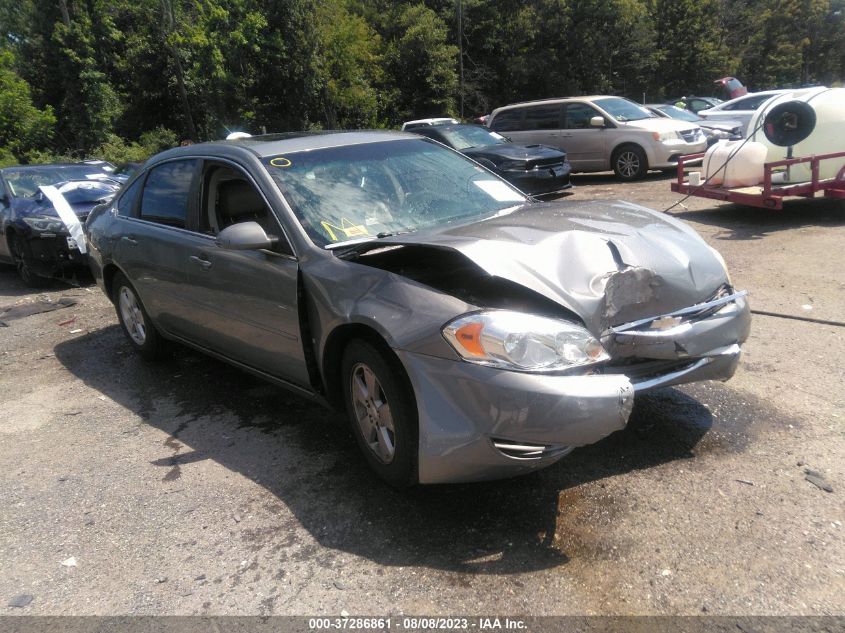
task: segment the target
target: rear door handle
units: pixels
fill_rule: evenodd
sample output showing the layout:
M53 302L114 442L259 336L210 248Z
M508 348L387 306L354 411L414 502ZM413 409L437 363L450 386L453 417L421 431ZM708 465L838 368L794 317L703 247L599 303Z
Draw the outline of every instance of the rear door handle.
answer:
M135 247L138 243L138 241L131 236L123 236L121 239L129 244Z
M199 265L204 269L208 269L212 266L212 262L208 260L198 256L190 256L189 258L191 262L195 263Z

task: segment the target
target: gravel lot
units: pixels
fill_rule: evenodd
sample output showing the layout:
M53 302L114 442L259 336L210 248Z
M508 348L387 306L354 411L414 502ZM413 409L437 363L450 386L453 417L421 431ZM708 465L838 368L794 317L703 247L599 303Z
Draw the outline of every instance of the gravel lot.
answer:
M68 296L78 301L73 307L19 319L0 329L0 614L373 614L845 614L845 327L805 320L845 321L845 204L821 200L793 203L779 213L691 199L671 212L690 223L726 258L736 286L751 291L752 308L798 319L756 315L741 367L732 381L666 389L638 400L629 427L537 474L503 482L392 492L369 474L339 416L199 354L177 347L165 361L148 365L130 352L109 303L98 288L56 284L41 294L28 291L9 268L0 271L0 306ZM676 200L665 175L655 174L636 184L620 184L608 175L575 177L577 198L625 199L663 210ZM805 479L805 469L817 470L833 489L828 493Z

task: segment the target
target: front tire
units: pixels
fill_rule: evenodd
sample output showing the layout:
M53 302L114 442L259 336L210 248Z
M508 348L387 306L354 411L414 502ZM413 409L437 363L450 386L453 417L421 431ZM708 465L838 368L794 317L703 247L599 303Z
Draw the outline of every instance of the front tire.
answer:
M418 417L412 390L402 367L398 360L386 350L382 351L367 341L356 339L349 343L344 353L341 368L344 399L349 422L356 440L370 467L384 480L395 488L404 488L417 483Z
M620 180L627 181L631 181L640 179L644 177L648 170L648 161L643 149L635 145L626 145L615 150L612 161L613 169L616 175Z
M134 288L123 273L116 273L113 280L113 289L112 300L115 306L118 319L125 334L133 348L146 359L151 360L156 358L160 355L162 348L162 339L152 323Z
M34 271L29 253L28 248L23 238L18 235L13 235L11 241L11 250L13 259L18 275L27 287L32 288L43 288L50 284L51 279L39 275Z

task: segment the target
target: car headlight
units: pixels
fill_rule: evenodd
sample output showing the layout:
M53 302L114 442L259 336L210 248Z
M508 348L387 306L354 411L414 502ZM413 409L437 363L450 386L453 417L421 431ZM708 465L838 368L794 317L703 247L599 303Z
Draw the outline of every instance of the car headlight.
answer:
M66 228L64 223L59 217L53 216L30 216L21 218L26 224L36 231L41 232L50 232L55 233L66 232Z
M567 321L503 310L495 310L464 315L448 323L443 329L444 337L464 360L478 364L520 371L553 371L588 365L604 361L610 358L600 343L583 327Z
M669 140L676 140L682 138L678 132L671 131L673 132L652 132L653 139L661 142Z

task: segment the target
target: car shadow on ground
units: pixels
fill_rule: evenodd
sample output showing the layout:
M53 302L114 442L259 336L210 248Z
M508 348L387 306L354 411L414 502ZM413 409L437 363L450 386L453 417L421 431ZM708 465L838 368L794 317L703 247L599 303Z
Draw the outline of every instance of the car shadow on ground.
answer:
M711 430L714 420L708 408L679 389L665 389L639 399L627 428L592 446L581 448L549 469L515 479L489 483L415 488L397 492L380 483L366 466L340 415L181 346L174 346L164 360L148 364L132 352L117 324L56 345L55 356L72 375L169 435L162 445L162 458L151 463L161 468L163 490L194 462L209 459L264 486L278 501L264 501L262 507L283 516L287 507L321 545L392 566L422 566L468 574L512 574L562 565L579 556L602 555L604 530L629 501L607 495L602 479L691 457L715 442L742 448L742 432L731 438ZM283 547L293 530L280 520L279 530L244 532L249 546L255 549ZM125 431L125 422L115 433Z
M69 279L49 278L44 278L40 287L34 288L27 286L18 275L14 266L0 263L0 275L3 279L3 287L2 296L4 298L31 297L40 293L48 293L57 291L70 290L82 287L91 287L95 282L86 275L81 280L74 277Z
M611 171L606 172L578 173L572 174L571 181L576 187L580 186L601 185L623 185L627 184L632 185L654 181L663 181L675 179L677 174L676 169L670 170L654 170L648 171L644 177L633 181L625 182L621 180Z
M836 227L845 225L845 202L831 199L818 198L810 200L786 200L783 210L774 210L730 204L722 205L711 209L682 211L677 208L668 214L679 219L723 228L724 231L716 234L714 239L731 240L759 240L772 233L804 227Z

